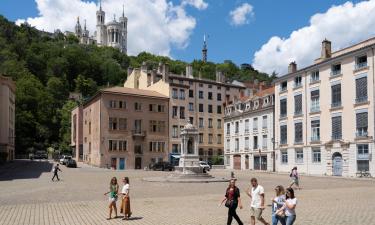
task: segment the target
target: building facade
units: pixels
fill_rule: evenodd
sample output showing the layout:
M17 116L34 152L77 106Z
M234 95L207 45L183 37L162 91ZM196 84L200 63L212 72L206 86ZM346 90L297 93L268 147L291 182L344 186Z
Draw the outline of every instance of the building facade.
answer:
M216 158L222 158L224 154L223 147L223 143L224 123L223 119L224 111L223 104L235 96L239 96L244 87L224 82L224 77L219 71L216 75L216 80L211 80L198 78L194 78L192 68L189 64L186 68L186 72L183 76L169 73L169 69L167 64L159 64L158 70L147 70L147 65L143 64L141 68L128 72L129 75L124 85L125 87L132 88L156 91L169 97L169 145L168 149L170 154L169 160L173 161L178 158L181 150L181 142L180 133L186 123L187 119L199 129L199 154L200 160L212 161Z
M14 160L15 156L15 92L16 88L14 83L11 78L0 75L0 125L1 123L0 130L0 152L1 156L0 161L2 160L9 161Z
M82 106L83 136L83 145L82 158L85 163L96 166L118 169L142 169L152 163L160 161L167 160L167 148L169 143L168 124L169 101L168 97L153 91L132 89L121 87L105 88L100 91ZM72 116L74 118L75 112L79 113L79 109L74 109ZM74 119L72 125L74 129Z
M298 70L295 63L291 63L287 74L275 80L275 116L276 170L283 172L291 171L292 167L297 166L299 171L308 174L347 176L355 176L358 171L368 171L375 175L374 153L373 155L374 143L374 58L375 37L336 52L331 52L331 42L326 40L322 41L321 57L308 67Z
M231 169L240 169L245 170L249 169L254 170L261 170L274 171L274 147L273 143L274 133L274 87L258 92L255 96L241 98L233 101L225 107L224 127L225 149L225 167Z
M75 28L75 36L79 39L81 44L96 44L99 46L108 46L113 47L119 49L122 53L127 54L127 24L128 20L124 13L124 8L122 15L117 22L115 15L112 21L105 23L105 12L102 10L101 1L100 2L99 10L96 13L96 30L93 36L89 36L89 32L86 28L86 21L85 21L83 31L78 16L77 21Z
M82 161L83 159L83 106L80 105L73 109L71 115L71 142L72 154L74 158L78 161Z

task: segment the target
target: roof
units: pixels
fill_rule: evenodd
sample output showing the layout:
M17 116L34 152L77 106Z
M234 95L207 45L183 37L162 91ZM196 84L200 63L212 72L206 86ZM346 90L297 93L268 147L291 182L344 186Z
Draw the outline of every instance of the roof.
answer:
M339 50L331 53L332 57L325 59L324 60L319 62L315 62L312 64L308 66L298 70L296 72L288 73L277 78L271 83L274 83L279 82L288 78L317 66L333 61L341 57L343 57L358 51L364 50L364 49L372 47L372 49L375 45L375 36L364 41L358 43Z
M99 92L106 93L116 93L121 94L136 95L148 97L166 98L170 98L155 91L139 89L134 88L118 87L112 87L110 88L105 88L100 90Z
M262 97L267 96L273 94L274 94L275 90L275 88L273 85L272 87L265 89L256 93L255 95L259 97Z
M0 79L1 83L5 84L6 85L14 92L15 92L16 87L15 83L12 79L11 77L0 75Z
M192 78L181 75L173 74L169 74L169 77L173 79L180 79L189 80L189 81L205 83L210 84L223 86L244 89L245 87L234 84L222 82L217 82L216 80L212 80L203 78L195 78L197 77Z

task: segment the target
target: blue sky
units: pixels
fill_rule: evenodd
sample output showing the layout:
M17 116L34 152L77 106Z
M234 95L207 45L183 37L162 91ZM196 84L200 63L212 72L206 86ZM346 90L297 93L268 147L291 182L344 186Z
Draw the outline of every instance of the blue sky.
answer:
M348 1L336 0L255 0L251 1L235 0L203 0L209 5L204 9L198 9L192 6L185 7L186 14L195 19L195 26L191 30L183 48L177 45L171 44L169 55L175 59L190 61L194 59L201 58L201 53L203 34L205 33L209 35L208 42L208 61L221 62L226 59L231 59L237 64L254 62L254 54L274 36L277 36L283 39L289 38L292 32L305 27L309 26L311 17L318 13L324 14L334 5L339 6ZM12 0L2 0L2 4L0 4L0 13L10 20L25 19L31 17L37 17L39 12L35 1L29 0L16 1ZM253 16L248 15L247 18L249 22L239 26L234 26L231 22L230 11L240 6L245 3L250 4L253 8ZM259 66L260 69L272 71L272 64ZM364 33L363 36L359 35L358 40L364 39L373 34ZM174 6L179 4L184 0L172 0ZM274 65L275 69L279 69L281 73L284 72L279 65ZM351 42L351 40L343 41L343 45ZM362 1L349 1L355 4ZM314 57L318 57L318 53L314 52ZM296 54L296 59L298 65L298 54ZM347 11L355 9L349 7ZM22 7L18 6L22 1ZM326 33L329 39L330 34ZM272 60L272 58L267 59L262 60ZM309 62L305 62L301 64L306 64ZM129 32L129 36L133 34Z

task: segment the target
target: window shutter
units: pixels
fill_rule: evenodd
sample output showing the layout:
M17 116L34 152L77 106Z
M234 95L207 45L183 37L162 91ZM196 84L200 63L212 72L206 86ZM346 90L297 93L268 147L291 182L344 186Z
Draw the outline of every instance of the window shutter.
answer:
M332 103L341 103L341 84L336 84L338 85L334 85L330 88L332 88Z
M356 79L356 98L358 99L363 98L367 98L367 77L364 77Z
M367 128L368 126L368 113L366 112L362 113L357 113L356 116L356 122L357 128Z
M281 143L286 143L287 141L287 126L285 125L281 126L280 127L280 135Z
M298 95L294 97L295 103L295 113L301 113L302 111L302 95Z
M311 98L319 98L319 90L313 90L315 91L311 91Z
M295 123L295 142L297 143L302 142L302 123Z
M342 134L342 117L340 116L336 116L338 117L332 117L332 135L334 139L340 139Z

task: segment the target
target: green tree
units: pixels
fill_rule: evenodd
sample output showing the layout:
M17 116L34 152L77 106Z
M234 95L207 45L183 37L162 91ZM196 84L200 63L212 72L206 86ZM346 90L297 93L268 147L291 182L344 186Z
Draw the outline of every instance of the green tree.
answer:
M59 133L60 141L59 145L60 151L65 152L71 152L70 144L71 142L71 112L77 105L77 103L73 101L69 100L68 100L59 111L59 113L61 116L60 128Z
M98 89L96 82L90 78L86 79L83 75L78 75L78 76L75 80L76 87L75 91L82 93L83 97L86 98L92 96Z

